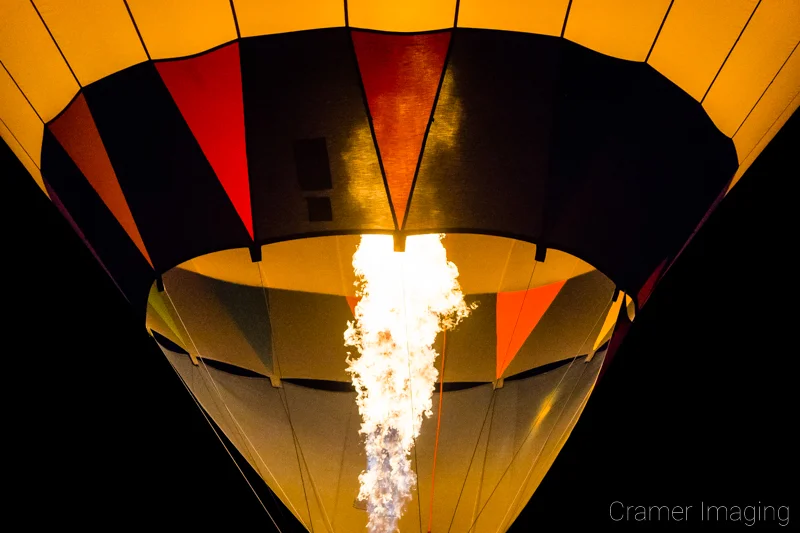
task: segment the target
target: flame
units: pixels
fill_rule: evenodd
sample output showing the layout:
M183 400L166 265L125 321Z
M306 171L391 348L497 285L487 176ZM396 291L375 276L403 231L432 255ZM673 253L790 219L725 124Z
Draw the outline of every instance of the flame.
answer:
M368 529L371 533L390 533L395 531L417 480L409 456L424 419L432 415L432 397L438 373L434 365L438 352L432 347L439 332L455 327L477 304L467 305L457 280L458 268L447 259L441 235L408 236L405 252L394 252L392 236L383 235L364 235L353 258L357 292L361 299L355 309L355 321L349 322L344 336L346 346L356 347L361 357L346 359L357 395L357 403L362 419L360 431L365 437L367 468L359 477L360 485L359 499L367 502L369 516Z

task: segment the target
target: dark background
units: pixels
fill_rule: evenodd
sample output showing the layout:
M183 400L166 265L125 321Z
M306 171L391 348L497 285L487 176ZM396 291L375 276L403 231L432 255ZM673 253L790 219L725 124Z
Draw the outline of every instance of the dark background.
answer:
M643 505L790 505L796 508L797 394L795 328L796 226L790 192L800 176L798 118L792 118L711 217L655 291L599 385L568 442L512 531L540 531L595 525L621 527L609 519L608 506L614 500ZM106 274L7 148L0 143L0 170L4 281L4 350L4 508L28 526L130 527L243 528L271 529L268 517L166 361ZM247 468L255 487L283 531L293 530L266 488ZM708 526L694 521L673 527Z

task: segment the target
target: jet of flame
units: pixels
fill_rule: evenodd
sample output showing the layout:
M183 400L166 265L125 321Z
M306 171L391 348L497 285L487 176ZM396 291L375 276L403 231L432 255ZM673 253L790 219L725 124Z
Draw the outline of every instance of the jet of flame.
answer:
M431 417L432 397L438 372L434 365L437 353L433 346L438 333L456 326L477 304L467 305L457 279L459 274L456 266L448 261L442 241L443 235L408 236L405 252L394 252L393 237L385 235L364 235L352 260L360 299L355 309L355 321L350 321L344 335L345 345L355 347L361 356L347 359L349 372L357 394L357 403L362 419L360 431L365 437L367 468L359 477L360 485L359 500L366 501L369 516L368 529L370 533L394 533L417 480L409 457L424 417Z

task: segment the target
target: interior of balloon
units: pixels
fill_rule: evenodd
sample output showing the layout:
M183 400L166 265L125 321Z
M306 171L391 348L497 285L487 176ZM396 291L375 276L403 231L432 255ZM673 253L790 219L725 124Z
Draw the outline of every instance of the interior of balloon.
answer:
M253 262L249 249L230 249L191 259L164 274L162 287L153 286L148 300L147 325L172 365L214 421L292 513L306 528L360 530L366 526L368 513L358 498L358 478L366 464L354 389L348 374L343 333L359 301L352 259L361 238L357 234L299 239L262 246L260 262ZM443 238L448 260L455 263L466 302L475 306L471 316L435 339L438 371L444 354L443 379L437 380L431 417L424 420L411 460L419 480L400 522L400 530L415 530L420 519L437 530L497 531L508 527L529 499L568 436L592 390L603 362L617 315L627 299L604 274L576 256L550 249L543 262L536 262L536 245L503 237L453 233ZM433 474L434 451L438 445L435 478Z

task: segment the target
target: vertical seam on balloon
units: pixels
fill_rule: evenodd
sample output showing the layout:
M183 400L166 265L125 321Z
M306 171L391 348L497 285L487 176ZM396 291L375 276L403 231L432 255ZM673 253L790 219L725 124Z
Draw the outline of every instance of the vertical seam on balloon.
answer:
M484 453L483 461L481 463L481 468L475 502L472 512L472 519L474 519L477 512L484 483L485 477L486 464L490 445L493 426L494 415L496 407L496 401L492 407L491 415L489 421L489 425Z
M279 397L288 421L292 436L303 492L306 508L308 515L309 526L312 533L314 530L312 518L302 468L300 457L302 450L298 451L299 447L299 442L297 438L291 418L288 399L285 388L281 386L278 392ZM264 276L262 270L262 262L256 263L259 273L260 284L266 307L270 337L270 342L271 354L273 357L273 375L275 372L275 367L277 364L277 372L279 380L283 378L277 351L274 344L274 333L272 325L270 304L268 290L264 282Z
M480 444L484 429L490 413L494 414L493 407L495 404L495 400L497 388L493 388L490 397L490 401L485 414L471 457L465 475L464 481L460 490L447 532L449 533L452 528L463 493L471 471L471 467ZM489 444L487 435L487 449Z
M644 62L647 63L653 51L655 46L664 26L672 7L674 3L674 0L670 0L670 3L661 22Z
M384 185L387 200L395 229L400 229L391 196L391 194L376 135L365 87L353 39L353 34L354 30L348 29L348 37L352 53L352 57L358 76L358 81L366 114L372 137L375 151Z
M70 64L52 33L49 27L42 16L38 9L33 0L30 0L30 2L35 11L43 25L47 31L51 39L76 82L81 89L83 87L81 83L78 79L75 73Z
M467 532L473 531L482 513L497 490L527 441L533 432L535 425L531 425L531 427L520 445L517 449L500 478L476 517ZM601 317L607 316L606 309L611 302L609 301L604 307L602 311L577 349L578 352L590 337ZM573 365L580 355L575 355L572 358L566 370L553 390L557 392ZM543 444L542 449L545 447L554 428L566 407L566 402L554 423ZM578 382L576 382L566 400L567 402L571 397Z
M755 144L748 153L742 160L743 162L747 160L756 148L767 135L769 132L792 104L796 98L800 95L800 89L792 98L784 108L781 112L765 131L764 133ZM742 174L742 179L744 176ZM738 166L741 167L741 164Z
M237 39L241 38L240 30L239 25L238 19L236 11L234 4L234 0L229 0L230 5L234 23L236 31Z
M413 195L418 178L427 143L428 138L434 119L443 83L449 66L449 62L456 35L455 29L449 30L450 36L448 47L443 63L442 70L435 95L433 100L428 122L425 131L421 145L417 163L406 203L401 230L404 230L407 224L411 206L413 199Z
M350 26L349 21L349 17L348 0L343 0L344 16L345 27L349 27Z
M148 61L152 59L149 52L142 35L133 15L128 3L128 0L123 0L125 6L138 37L148 59Z
M460 0L456 0L453 26L455 29L458 25L458 23L460 4Z
M339 472L337 477L336 496L334 503L334 517L331 524L335 532L336 516L336 508L337 510L341 491L341 483L344 463L347 450L347 446L353 412L357 410L357 406L351 405L350 409L349 409L344 441L339 466Z
M31 161L37 169L41 170L40 164L37 164L35 160L16 136L11 128L6 124L2 118L0 118L0 122L9 132L14 139L20 146Z
M277 529L279 533L282 531L268 510L258 494L231 453L197 399L169 358L165 356L168 362L175 372L179 379L182 383L205 419L229 456L230 457L257 499L267 513L270 519Z
M9 76L14 84L23 96L31 108L42 123L45 124L45 122L35 107L31 102L28 97L17 82L11 73L0 59L0 64Z
M565 32L567 26L568 20L570 14L572 2L572 0L569 0L567 8L565 14L564 20L561 31L560 36L562 38L564 38Z
M758 0L758 2L753 10L727 54L711 82L700 101L701 105L703 104L707 96L727 62L730 56L736 47L740 39L744 33L753 17L760 5L762 0Z
M242 438L246 441L245 446L248 444L252 447L266 469L273 478L292 506L291 501L283 490L275 476L268 467L255 446L241 427L232 412L223 398L216 383L210 373L204 359L200 354L199 350L186 324L168 292L165 287L164 291L171 306L177 316L193 347L196 353L195 357L203 366L220 400L227 411L231 419L238 428L238 432ZM201 379L204 381L201 373Z
M800 41L798 41L795 45L771 80L740 124L730 138L734 138L738 133L741 128L750 116L779 75L783 69L786 64L795 52Z

